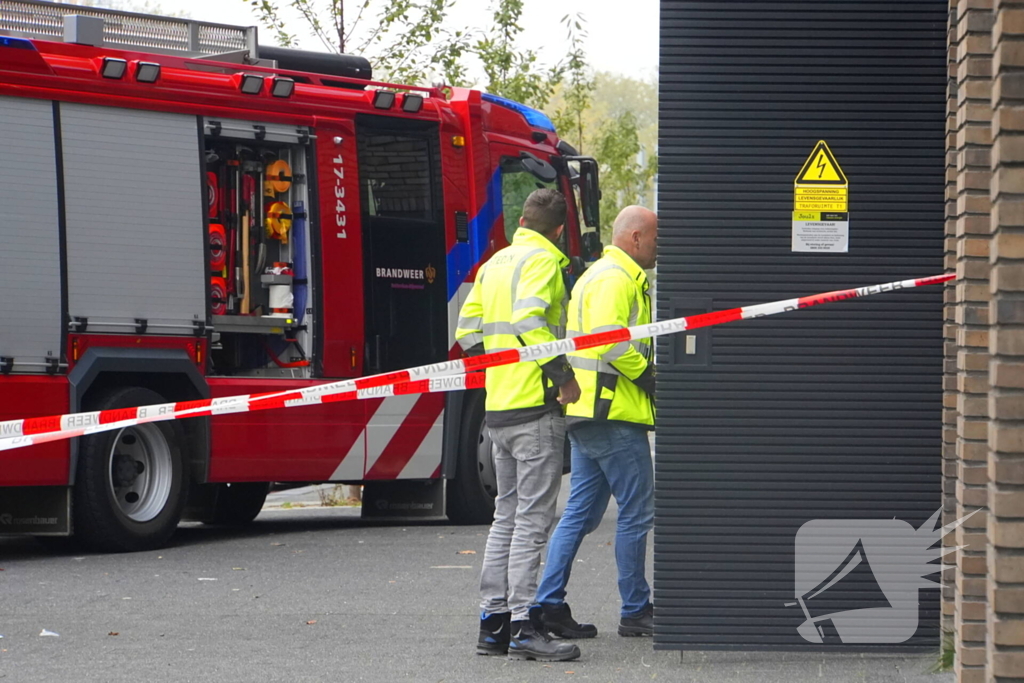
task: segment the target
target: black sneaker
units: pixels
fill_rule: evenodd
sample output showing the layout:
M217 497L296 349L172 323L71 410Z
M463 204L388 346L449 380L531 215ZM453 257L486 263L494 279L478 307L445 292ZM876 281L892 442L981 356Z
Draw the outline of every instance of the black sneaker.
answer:
M481 615L479 635L477 649L477 654L484 655L503 655L507 653L510 640L510 613L504 613L487 616Z
M578 623L572 616L571 610L567 602L559 605L542 604L542 623L548 634L554 637L566 639L573 639L592 638L596 637L598 631L595 625Z
M618 629L618 635L626 637L648 637L653 636L653 623L654 605L648 602L641 614L635 617L621 617Z
M511 623L512 633L511 641L508 647L508 658L514 660L532 660L544 662L569 661L579 658L581 653L578 647L572 643L552 641L547 635L537 630L531 620L516 621Z

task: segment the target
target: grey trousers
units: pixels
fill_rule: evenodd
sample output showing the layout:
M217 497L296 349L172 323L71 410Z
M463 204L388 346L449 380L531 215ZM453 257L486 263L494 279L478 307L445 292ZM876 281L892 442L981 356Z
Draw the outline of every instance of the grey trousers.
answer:
M481 608L483 616L511 612L513 620L527 620L529 608L535 604L541 558L552 529L557 498L561 481L565 432L564 417L552 412L534 421L509 427L488 428L494 447L495 466L498 492L494 519L487 540L481 576Z

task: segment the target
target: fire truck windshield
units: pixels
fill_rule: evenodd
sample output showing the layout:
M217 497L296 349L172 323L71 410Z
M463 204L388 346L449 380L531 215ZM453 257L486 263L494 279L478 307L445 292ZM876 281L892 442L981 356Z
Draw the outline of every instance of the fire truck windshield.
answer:
M524 168L522 159L514 157L503 157L501 161L502 183L502 206L506 239L511 243L514 233L518 229L524 203L529 194L538 189L560 189L557 181L548 183L542 181Z

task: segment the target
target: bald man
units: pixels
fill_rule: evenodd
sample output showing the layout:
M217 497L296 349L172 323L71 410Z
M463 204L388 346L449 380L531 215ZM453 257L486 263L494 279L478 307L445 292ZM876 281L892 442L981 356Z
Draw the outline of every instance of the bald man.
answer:
M649 636L653 634L653 608L645 573L646 539L654 518L653 491L654 476L648 434L654 427L654 363L650 338L638 341L612 344L576 352L568 356L581 390L581 398L567 410L566 421L572 448L571 492L563 515L550 540L544 575L537 592L545 628L551 635L562 638L589 638L598 635L595 625L577 623L564 599L573 563L583 538L599 525L612 495L619 508L615 546L619 590L622 601L619 636ZM591 266L573 288L568 310L568 333L570 337L651 323L651 306L645 270L655 267L657 240L657 216L640 205L624 208L615 220L611 245L605 248L601 259Z

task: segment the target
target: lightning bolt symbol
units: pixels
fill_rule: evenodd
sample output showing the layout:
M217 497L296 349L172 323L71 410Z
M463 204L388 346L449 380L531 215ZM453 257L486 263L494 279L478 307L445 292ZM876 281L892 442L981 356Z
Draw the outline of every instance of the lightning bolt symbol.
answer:
M825 153L822 153L816 166L819 170L819 174L818 179L822 178L825 169L827 165Z

